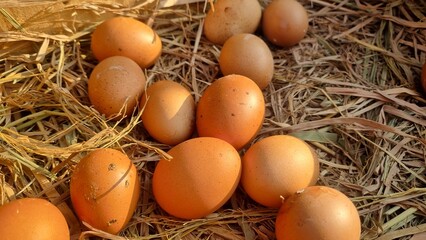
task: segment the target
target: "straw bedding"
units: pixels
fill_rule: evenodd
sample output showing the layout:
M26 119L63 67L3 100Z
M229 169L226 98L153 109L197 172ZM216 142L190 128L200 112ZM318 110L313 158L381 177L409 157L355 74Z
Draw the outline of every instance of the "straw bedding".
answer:
M47 198L61 209L70 224L73 239L95 236L114 239L273 239L276 210L264 208L251 201L240 188L223 208L206 218L190 221L182 221L169 216L158 207L151 194L151 178L156 162L170 147L156 143L149 138L141 125L138 111L131 118L118 121L106 119L90 107L87 95L87 79L96 62L90 50L90 34L96 25L111 16L122 15L134 17L151 25L162 38L164 48L161 57L155 66L145 71L149 80L171 79L189 87L197 101L209 83L221 75L217 62L221 47L210 44L202 34L203 18L209 6L208 1L199 0L157 1L46 1L1 1L0 66L0 204L22 197L38 197ZM255 140L274 134L291 134L306 140L320 156L321 170L319 184L333 187L345 193L357 206L362 222L362 239L426 239L426 177L425 173L426 97L419 84L421 67L426 60L426 5L424 1L372 1L302 0L310 16L310 29L305 39L296 46L286 49L270 46L275 59L275 73L273 83L264 90L267 109L264 124ZM142 194L138 208L128 226L116 237L81 224L72 212L69 197L69 178L77 162L89 151L103 147L112 147L125 151L135 164L141 177ZM263 7L269 0L261 0Z

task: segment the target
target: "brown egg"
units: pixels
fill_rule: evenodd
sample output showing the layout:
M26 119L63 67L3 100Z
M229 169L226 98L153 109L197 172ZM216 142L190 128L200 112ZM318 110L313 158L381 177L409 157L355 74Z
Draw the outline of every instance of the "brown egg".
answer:
M146 79L143 71L134 61L126 57L118 56L114 56L105 59L98 64L93 70L88 81L88 95L91 102L95 109L109 117L115 116L118 117L131 115L134 112L140 98L145 88Z
M112 56L124 56L129 58L136 62L142 68L146 68L152 66L160 56L162 48L162 43L160 38L152 28L141 22L133 18L120 16L108 19L96 27L91 37L91 48L94 55L99 61Z
M289 135L276 135L262 139L251 146L246 152L242 158L242 172L241 183L244 189L251 198L261 204L268 207L279 208L282 204L282 197L287 197L299 190L316 183L319 175L319 162L316 156L307 143L300 139Z
M165 80L156 82L147 88L140 105L140 109L143 109L142 116L142 122L149 134L159 142L170 145L175 145L190 138L195 128L195 102L190 92L184 87L178 83L168 80Z
M421 78L421 83L424 91L426 92L426 61L423 65L422 69Z
M241 170L241 161L238 152L228 143L220 139L207 137L202 137L198 138L193 138L177 145L167 152L174 158L169 161L163 159L159 161L154 172L152 183L154 197L161 208L171 215L183 219L195 219L204 217L216 211L228 201L234 192L239 183Z
M48 201L40 198L21 198L23 199L14 200L1 206L0 207L0 239L5 240L32 239L45 239L66 240L70 240L70 232L65 217L57 207Z
M274 63L272 54L269 48L262 39L252 34L246 33L240 33L232 36L225 42L221 50L219 61L220 69L224 75L237 74L245 76L251 79L263 90L271 81L274 73Z
M260 24L262 14L262 10L258 0L218 0L214 5L214 7L209 10L205 18L204 27L204 33L207 39L213 43L221 45L230 37L235 34L242 33L254 33Z
M321 186L310 186L287 198L280 209L276 219L275 230L277 240L310 240L314 239L331 240L360 240L361 228L360 218L356 208L350 199L345 195L339 191L329 187Z
M228 75L213 82L204 92L198 103L196 114L196 125L199 136L212 137L219 138L228 142L238 150L244 147L257 133L261 127L263 122L265 110L265 102L261 90L254 81L246 77L239 75Z
M100 230L113 234L116 234L126 226L133 214L136 208L140 193L140 183L136 168L128 157L120 151L112 149L96 149L80 160L71 176L70 187L70 193L72 204L77 215L81 220Z
M276 45L284 47L290 47L300 42L306 34L308 29L308 15L306 10L297 0L274 0L264 9L262 23L263 32L267 39Z

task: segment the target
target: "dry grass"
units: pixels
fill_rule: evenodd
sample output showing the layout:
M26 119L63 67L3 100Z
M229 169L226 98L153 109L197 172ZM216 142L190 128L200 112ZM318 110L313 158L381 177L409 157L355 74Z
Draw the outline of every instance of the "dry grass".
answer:
M24 23L17 21L7 8L0 8L1 16L13 25L10 31L0 33L0 204L22 197L44 197L58 205L68 219L74 239L83 231L82 238L94 235L115 239L274 239L275 210L266 209L251 201L240 188L222 209L204 219L189 221L182 221L169 216L159 209L152 197L150 182L155 163L170 147L151 141L140 124L138 112L132 118L115 121L106 119L89 106L86 87L88 75L96 63L90 51L90 33L103 19L115 15L132 16L152 25L162 38L164 48L161 59L146 72L150 81L171 79L190 87L197 101L206 86L220 75L217 61L221 46L213 46L202 36L203 16L209 5L207 1L198 0L189 5L181 4L189 1L153 1L137 1L130 7L117 4L86 3L82 4L65 4L60 8L48 6ZM320 156L321 166L320 184L334 187L348 195L358 208L362 221L362 238L386 240L395 239L425 239L426 225L426 164L425 160L426 140L426 98L419 86L421 66L426 60L426 4L422 1L375 1L302 0L310 15L310 29L305 39L295 47L283 49L272 46L276 70L273 83L264 92L267 105L267 115L257 139L272 134L292 134L308 141ZM101 147L119 148L127 153L137 166L142 180L142 195L136 213L126 229L117 236L111 236L79 223L71 210L68 187L69 177L80 158L89 151ZM20 3L6 0L4 7L52 3L44 1ZM269 1L262 0L263 7Z

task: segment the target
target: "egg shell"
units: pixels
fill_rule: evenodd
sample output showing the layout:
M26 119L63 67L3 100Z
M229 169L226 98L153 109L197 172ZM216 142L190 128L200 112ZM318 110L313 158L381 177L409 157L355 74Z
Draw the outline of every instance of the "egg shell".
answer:
M254 33L260 24L262 15L262 10L258 0L219 0L215 3L213 8L210 8L205 18L204 27L204 33L207 39L216 44L222 45L230 37L235 34L242 33Z
M426 61L423 65L422 69L421 78L421 84L423 88L424 92L426 92Z
M266 88L273 78L274 70L274 62L272 53L266 43L260 38L255 35L248 33L240 33L232 36L225 42L221 50L219 60L219 64L221 71L224 75L237 74L245 76L251 79L262 89Z
M244 189L251 198L257 202L265 206L275 208L279 208L282 203L282 197L287 197L299 190L315 184L319 175L319 162L316 155L304 141L295 137L288 135L276 135L264 138L255 143L247 150L242 158L242 172L241 183Z
M274 0L267 5L263 12L262 25L263 33L267 39L276 45L283 47L290 47L300 42L305 36L307 32L309 24L308 21L308 15L306 10L297 0Z
M130 17L119 16L108 19L96 27L91 37L91 48L94 55L99 61L112 56L125 56L133 60L142 68L147 68L153 65L157 61L161 54L162 44L160 37L152 28L140 21Z
M137 106L145 87L146 80L145 75L141 68L132 60L126 57L120 56L114 56L105 59L96 65L90 75L88 82L88 95L91 103L95 109L109 117L117 117L130 116Z
M360 240L361 226L359 214L355 206L349 198L341 192L332 188L324 186L310 186L289 197L284 202L278 213L275 224L275 231L277 240L310 240L314 239L331 240Z
M183 219L195 219L204 217L216 211L228 201L234 192L239 183L241 171L241 160L237 151L228 143L220 139L207 137L199 137L190 139L177 145L167 152L173 158L169 161L163 159L159 161L154 171L152 183L154 197L161 208L171 215Z
M45 239L66 240L70 240L70 232L65 217L57 207L48 201L40 198L22 198L10 202L0 206L0 239L5 240L32 239Z
M129 158L123 153L114 149L98 149L93 151L80 160L72 174L70 184L70 189L71 201L75 211L80 220L84 221L96 228L112 234L116 234L125 227L131 218L136 208L140 193L140 183L136 168Z
M141 117L144 126L150 135L158 141L165 144L171 145L175 145L190 138L195 128L195 102L190 92L183 86L176 82L169 80L163 80L154 83L148 87L141 100L140 109L143 109Z
M265 111L265 104L263 95L260 89L254 81L241 75L231 74L216 80L209 86L205 90L198 103L196 113L196 125L199 136L219 138L228 142L238 150L242 148L253 139L261 127L263 122Z

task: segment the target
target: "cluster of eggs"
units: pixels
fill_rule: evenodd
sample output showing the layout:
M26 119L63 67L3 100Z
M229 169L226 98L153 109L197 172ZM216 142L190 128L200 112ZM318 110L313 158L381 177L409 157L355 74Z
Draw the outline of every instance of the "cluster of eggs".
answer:
M274 0L262 11L258 0L218 0L206 15L204 26L204 34L211 42L222 46L218 62L223 76L215 80L206 88L198 102L195 101L189 89L172 80L156 81L148 86L144 70L150 67L159 59L162 49L161 39L152 28L137 20L129 17L114 17L100 24L92 34L91 47L94 55L99 62L93 70L88 81L88 93L91 104L99 112L109 118L120 118L130 116L137 111L141 111L142 124L152 138L161 143L172 146L168 153L173 159L162 159L157 163L152 180L153 196L160 207L170 215L183 219L193 219L205 217L221 208L231 197L239 185L255 201L264 206L279 209L276 221L276 239L360 239L360 220L357 210L348 197L333 188L315 185L319 175L319 161L315 152L305 141L289 135L273 135L253 142L263 123L265 112L265 101L262 92L272 80L274 71L274 60L267 43L254 33L261 25L264 35L272 44L283 47L291 47L305 37L308 26L308 15L302 5L295 0ZM70 194L73 208L80 220L103 231L116 234L124 228L134 213L140 194L140 182L136 168L125 153L112 149L97 149L82 158L73 171L70 182ZM0 219L3 223L8 211L25 214L17 200L0 208ZM47 217L57 225L65 221ZM0 235L5 236L7 229L0 227ZM64 227L63 235L70 234ZM56 233L56 240L60 234Z

